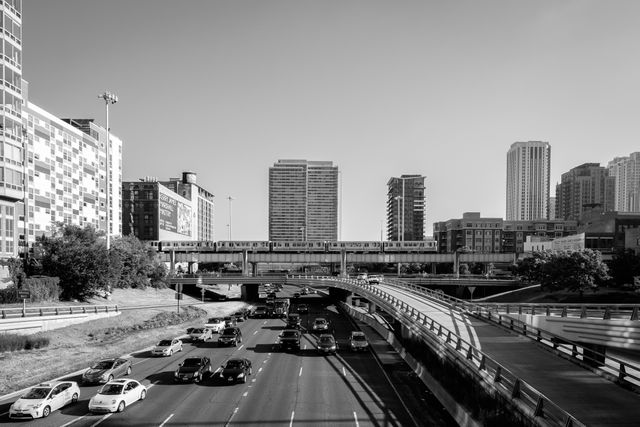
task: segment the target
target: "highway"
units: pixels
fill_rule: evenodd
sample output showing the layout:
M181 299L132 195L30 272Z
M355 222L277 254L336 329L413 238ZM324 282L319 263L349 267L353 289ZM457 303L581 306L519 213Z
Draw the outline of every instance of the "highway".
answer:
M337 356L325 356L318 354L315 348L315 336L307 331L303 334L302 349L299 353L285 353L278 350L276 344L278 335L285 327L282 319L249 319L238 324L243 332L243 343L237 347L218 347L215 340L195 345L185 341L184 351L167 358L150 358L148 352L133 354L133 377L149 387L147 398L127 408L121 413L105 415L90 414L87 409L88 399L96 393L98 386L82 386L80 401L52 413L48 418L31 421L29 425L86 427L103 426L307 426L375 426L452 425L436 403L431 409L413 396L399 396L396 387L391 386L383 368L371 352L351 353L347 346L347 338L355 325L350 319L337 312L336 308L318 295L309 295L297 300L310 304L310 313L302 316L302 327L310 326L315 317L326 317L329 321L340 346ZM210 378L199 384L177 384L173 382L173 372L185 357L203 354L210 357L214 370L231 357L245 357L252 361L253 373L246 384L222 385ZM8 418L9 402L0 402L0 425L25 425ZM400 387L405 393L409 388Z

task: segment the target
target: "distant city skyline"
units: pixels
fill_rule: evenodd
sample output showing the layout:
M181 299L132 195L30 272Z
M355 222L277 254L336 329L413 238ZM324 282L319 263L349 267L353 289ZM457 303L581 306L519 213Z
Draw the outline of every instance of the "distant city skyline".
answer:
M134 180L142 176L160 177L188 170L197 173L200 185L215 195L216 240L227 236L227 196L233 196L233 238L240 240L262 240L268 237L268 167L279 158L329 159L341 168L343 240L377 240L386 214L386 182L390 176L412 173L426 176L426 226L478 210L488 217L505 217L505 152L514 141L542 140L553 145L550 182L553 189L564 172L585 163L602 163L639 151L636 93L640 92L638 51L640 2L556 1L527 2L495 1L402 1L402 7L382 1L356 1L345 3L281 1L193 2L192 7L163 0L114 1L60 0L53 2L24 2L22 77L29 81L32 101L58 117L93 118L102 125L104 106L96 96L107 89L120 97L110 112L110 129L123 140L123 180ZM175 57L174 67L168 66L167 55Z

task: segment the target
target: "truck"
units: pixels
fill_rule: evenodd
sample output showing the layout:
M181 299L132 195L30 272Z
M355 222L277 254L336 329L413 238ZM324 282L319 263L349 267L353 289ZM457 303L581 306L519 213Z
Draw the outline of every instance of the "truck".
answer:
M286 317L287 316L290 304L290 300L287 298L279 298L274 301L274 304L273 317L282 318Z

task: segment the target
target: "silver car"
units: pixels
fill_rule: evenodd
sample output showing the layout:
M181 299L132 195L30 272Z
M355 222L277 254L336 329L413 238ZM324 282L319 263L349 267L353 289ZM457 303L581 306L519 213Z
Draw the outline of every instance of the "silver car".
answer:
M175 338L171 339L167 339L159 341L157 345L150 351L153 356L171 356L175 352L182 351L182 340Z
M93 365L82 374L82 384L101 383L105 383L119 377L131 374L132 364L130 359L117 358L115 359L105 359L98 362Z

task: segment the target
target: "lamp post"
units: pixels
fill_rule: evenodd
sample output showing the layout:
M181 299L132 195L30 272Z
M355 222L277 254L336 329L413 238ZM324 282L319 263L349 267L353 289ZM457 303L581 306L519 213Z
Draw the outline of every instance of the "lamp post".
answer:
M27 168L28 156L28 133L26 127L22 126L23 158L22 157L23 165L23 185L24 199L23 203L24 215L23 223L24 227L24 271L26 275L28 266L29 246L28 231L28 172Z
M229 219L228 228L228 237L229 241L231 241L232 231L232 202L234 199L231 195L227 197L229 203L228 208Z
M118 97L113 93L106 91L97 96L105 101L105 114L106 118L105 122L106 144L106 198L106 247L108 251L110 248L110 218L111 220L110 195L111 174L110 167L110 141L109 118L109 105L114 104L118 101Z

